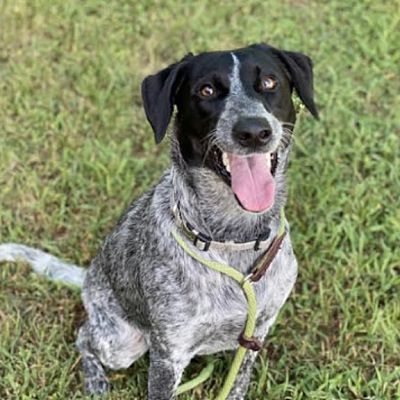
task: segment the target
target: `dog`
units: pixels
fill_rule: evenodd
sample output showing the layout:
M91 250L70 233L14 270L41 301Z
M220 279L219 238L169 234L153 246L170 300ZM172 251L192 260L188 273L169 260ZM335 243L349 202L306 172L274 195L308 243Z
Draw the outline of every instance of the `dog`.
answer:
M245 275L249 273L276 236L281 223L280 216L287 197L285 179L296 115L292 97L293 91L316 119L318 114L313 95L313 72L311 58L301 53L281 50L266 44L255 44L241 49L186 55L183 59L144 79L142 89L144 110L158 144L165 137L176 107L177 111L171 137L171 153L172 165L153 188L132 203L120 219L86 272L40 251L20 245L8 244L0 246L0 260L26 259L40 273L82 286L82 299L88 317L79 330L77 346L81 354L86 390L91 394L104 394L110 389L105 369L125 369L148 351L150 360L148 386L148 400L169 400L174 398L184 369L194 356L236 349L247 317L247 303L240 286L228 276L212 270L186 252L170 233L175 229L191 249L205 259L230 265ZM268 269L258 282L253 283L257 305L256 338L262 342L290 293L297 278L297 262L291 245L288 222L284 220L286 234ZM247 391L257 352L248 350L228 399L243 399Z

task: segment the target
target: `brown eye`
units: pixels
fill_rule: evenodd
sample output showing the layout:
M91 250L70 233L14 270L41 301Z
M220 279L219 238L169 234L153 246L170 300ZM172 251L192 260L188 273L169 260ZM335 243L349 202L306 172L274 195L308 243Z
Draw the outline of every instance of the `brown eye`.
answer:
M270 91L274 89L277 85L277 81L274 77L270 76L266 76L262 78L261 83L261 90L266 91Z
M214 88L209 84L204 84L200 89L200 93L202 97L207 98L213 96L215 92Z

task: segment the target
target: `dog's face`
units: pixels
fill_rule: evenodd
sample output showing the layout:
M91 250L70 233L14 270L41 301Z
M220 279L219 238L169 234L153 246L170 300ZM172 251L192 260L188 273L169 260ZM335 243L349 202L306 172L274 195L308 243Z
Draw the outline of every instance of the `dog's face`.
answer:
M302 101L314 116L318 115L313 99L312 65L310 59L303 54L283 51L264 45L255 45L233 51L204 53L196 56L189 55L179 62L145 79L142 86L144 106L148 119L154 130L156 141L160 142L165 134L173 112L173 106L177 105L176 132L181 154L188 168L207 168L220 178L221 190L225 190L227 185L231 190L232 198L246 212L263 213L273 206L277 189L275 175L278 169L285 169L287 153L286 149L289 143L296 116L292 98L293 87Z

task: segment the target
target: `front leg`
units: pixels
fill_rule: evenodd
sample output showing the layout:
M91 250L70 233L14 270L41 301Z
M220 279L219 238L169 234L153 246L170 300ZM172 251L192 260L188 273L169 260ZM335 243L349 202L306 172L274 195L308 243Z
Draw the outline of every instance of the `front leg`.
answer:
M178 352L172 352L165 344L157 343L152 344L150 350L150 362L148 382L148 400L170 400L175 398L175 393L181 379L183 371L190 361L189 355L186 357L184 353L179 354L179 357L173 356Z
M259 352L257 351L247 350L246 354L236 379L233 387L228 397L228 400L243 400L248 390L248 388L254 363ZM276 314L273 318L266 319L266 315L262 315L260 318L259 324L256 329L255 336L263 342L270 328L276 319Z
M243 400L247 392L254 363L258 354L256 351L248 350L246 354L240 369L234 385L228 397L228 400Z

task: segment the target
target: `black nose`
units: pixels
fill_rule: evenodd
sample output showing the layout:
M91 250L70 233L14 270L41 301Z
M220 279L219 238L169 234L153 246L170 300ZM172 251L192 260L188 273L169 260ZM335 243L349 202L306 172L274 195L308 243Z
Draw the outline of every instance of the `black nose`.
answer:
M264 145L268 142L271 135L272 131L271 127L267 119L261 118L242 118L233 126L233 137L238 143L244 147L258 147Z

